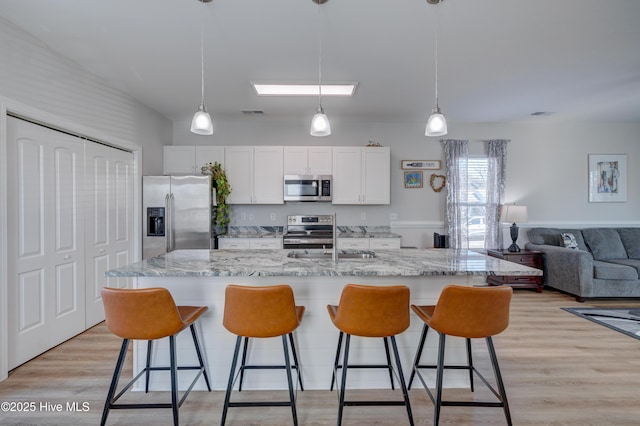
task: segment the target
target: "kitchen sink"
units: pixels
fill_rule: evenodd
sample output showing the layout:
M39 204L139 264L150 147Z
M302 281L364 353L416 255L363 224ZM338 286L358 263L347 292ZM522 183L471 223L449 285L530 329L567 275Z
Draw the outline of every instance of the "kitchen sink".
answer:
M332 258L332 253L319 251L315 252L307 251L292 251L287 254L287 257L297 259L324 260L322 259L331 260ZM339 259L371 259L376 257L375 253L371 251L340 251L337 253Z

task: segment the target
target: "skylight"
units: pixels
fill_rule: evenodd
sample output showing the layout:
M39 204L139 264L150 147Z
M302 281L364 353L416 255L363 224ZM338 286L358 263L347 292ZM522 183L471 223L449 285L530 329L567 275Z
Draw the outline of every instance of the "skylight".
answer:
M252 87L258 96L319 96L319 84L284 84L262 83L257 83L251 82ZM357 83L351 83L347 84L322 84L322 96L353 96L357 87Z

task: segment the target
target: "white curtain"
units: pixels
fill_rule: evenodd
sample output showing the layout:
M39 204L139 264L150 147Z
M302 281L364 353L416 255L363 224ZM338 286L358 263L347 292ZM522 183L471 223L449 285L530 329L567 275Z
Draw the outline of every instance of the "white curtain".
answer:
M451 248L468 248L468 231L467 227L468 215L467 197L468 140L441 140L445 157L447 188L447 193L445 226L446 232L449 236L449 244Z
M489 140L487 144L488 171L487 176L486 220L485 248L502 248L502 230L499 223L504 194L506 174L507 144L510 140L498 139L496 140Z

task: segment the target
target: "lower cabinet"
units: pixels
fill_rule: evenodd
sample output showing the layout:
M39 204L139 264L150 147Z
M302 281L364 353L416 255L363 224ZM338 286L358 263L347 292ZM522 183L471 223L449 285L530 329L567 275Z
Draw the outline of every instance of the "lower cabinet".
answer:
M338 238L338 249L352 249L365 250L369 249L373 250L377 249L381 250L386 249L400 249L401 245L401 238Z
M282 238L219 238L218 244L219 249L282 249Z

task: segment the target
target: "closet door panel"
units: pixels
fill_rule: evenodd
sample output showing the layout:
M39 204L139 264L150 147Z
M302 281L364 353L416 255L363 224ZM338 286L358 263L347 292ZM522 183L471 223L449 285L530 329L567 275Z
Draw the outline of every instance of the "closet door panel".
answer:
M86 211L87 225L87 282L85 327L90 327L105 319L101 294L101 289L106 286L129 287L129 279L106 279L104 272L117 266L120 261L123 265L132 262L132 245L133 165L133 154L91 142L86 142L86 168L87 184L92 195Z
M78 211L83 204L82 168L78 165L83 161L84 153L83 142L77 138L21 120L9 117L7 121L7 153L10 165L8 169L9 229L9 284L8 288L9 308L9 367L13 368L84 330L84 289L80 282L84 279L84 262L83 217Z

